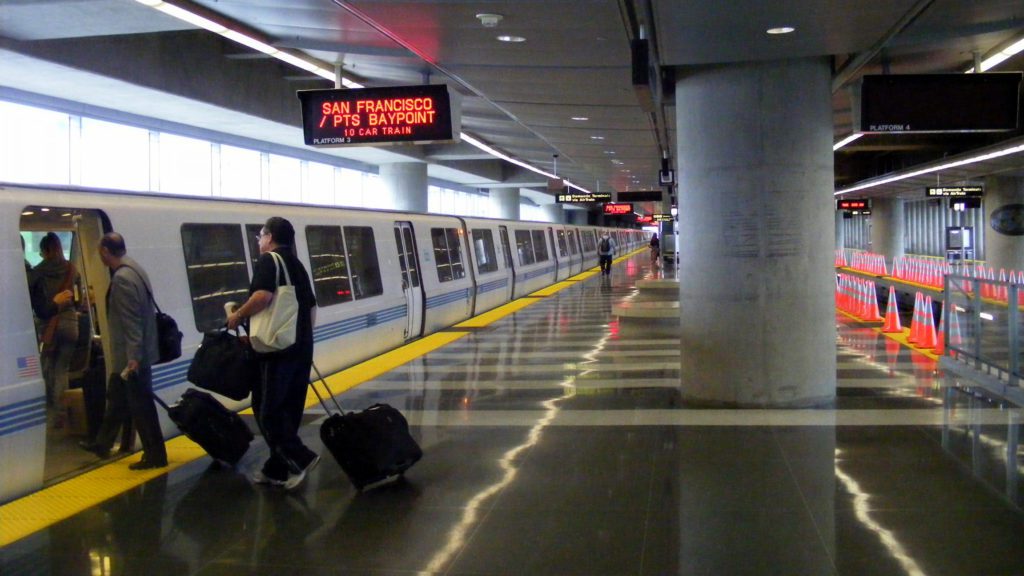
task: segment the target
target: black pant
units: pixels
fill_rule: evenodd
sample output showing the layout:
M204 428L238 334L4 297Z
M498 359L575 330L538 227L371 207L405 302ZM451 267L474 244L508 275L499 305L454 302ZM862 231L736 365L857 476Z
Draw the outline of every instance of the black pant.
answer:
M112 448L115 439L124 422L125 418L129 415L141 438L145 460L155 462L166 462L167 458L165 445L153 397L151 367L140 365L137 371L125 381L117 374L112 374L108 380L106 409L102 423L96 437L95 443L101 449L108 451Z
M612 255L599 255L599 261L600 267L602 272L606 274L610 273L612 261Z
M263 474L275 479L285 479L289 473L295 474L302 471L317 455L302 443L298 433L304 411L312 358L312 346L307 350L291 351L285 354L259 355L260 371L260 382L253 390L253 408L259 428L271 451L271 455L263 467Z

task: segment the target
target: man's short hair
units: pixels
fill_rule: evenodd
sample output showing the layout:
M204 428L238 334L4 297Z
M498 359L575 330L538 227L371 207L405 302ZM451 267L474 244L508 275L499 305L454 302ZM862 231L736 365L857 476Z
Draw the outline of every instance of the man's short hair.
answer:
M112 255L119 258L124 256L127 253L125 241L121 234L114 232L110 232L101 237L100 246L107 249L110 253Z
M53 232L48 232L40 241L39 247L41 251L51 252L55 250L62 250L62 244L59 236Z
M294 244L295 232L293 226L287 219L280 217L271 217L265 222L264 229L271 234L274 243L283 246L290 246Z

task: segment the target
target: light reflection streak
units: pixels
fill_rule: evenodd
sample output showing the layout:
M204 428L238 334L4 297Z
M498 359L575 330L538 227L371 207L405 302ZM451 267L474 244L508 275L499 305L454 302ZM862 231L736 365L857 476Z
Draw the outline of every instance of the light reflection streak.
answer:
M909 576L926 576L926 573L907 552L903 546L892 532L881 525L871 517L871 512L868 501L871 496L864 492L853 478L843 472L838 463L839 450L837 450L837 460L835 466L835 476L843 484L847 491L854 497L853 506L857 519L868 529L875 533L881 543Z
M523 443L510 449L499 459L498 463L503 473L497 482L486 487L468 501L462 516L457 525L448 533L446 545L432 557L424 570L429 573L441 572L465 542L470 529L479 519L481 506L490 498L499 493L513 482L519 472L515 462L524 452L538 443L545 428L551 424L561 410L558 406L559 402L575 396L577 390L576 381L578 376L571 375L558 384L563 390L563 396L547 400L541 403L545 410L544 416L535 423ZM598 355L605 347L612 334L605 333L591 351L583 355L587 360L579 365L599 362ZM578 375L582 376L594 372L594 370L584 370Z

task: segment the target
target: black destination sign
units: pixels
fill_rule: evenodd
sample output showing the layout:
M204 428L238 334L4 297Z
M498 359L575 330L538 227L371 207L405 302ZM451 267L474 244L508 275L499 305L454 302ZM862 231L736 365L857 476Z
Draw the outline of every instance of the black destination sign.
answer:
M1019 72L1009 73L962 74L865 75L861 89L860 131L868 133L986 132L1017 130L1018 124L1019 88L1022 76Z
M984 187L979 185L977 186L959 186L937 187L926 187L926 197L981 197L984 191Z
M657 202L662 200L662 191L658 190L645 190L643 191L622 191L618 192L618 200L622 202L638 202L653 201Z
M305 145L321 147L401 143L453 142L458 140L460 115L458 106L453 106L448 87L444 84L374 88L311 90L297 92L301 105Z
M570 204L585 203L610 202L612 198L610 193L593 193L589 194L577 193L563 193L557 195L557 202Z

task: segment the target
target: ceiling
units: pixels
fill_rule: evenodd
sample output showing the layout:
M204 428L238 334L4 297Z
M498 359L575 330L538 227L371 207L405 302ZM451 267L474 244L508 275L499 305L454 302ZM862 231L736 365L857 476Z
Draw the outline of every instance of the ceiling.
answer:
M173 4L193 9L259 35L277 47L300 52L341 69L344 76L367 86L446 82L462 95L462 131L511 156L593 191L660 189L656 178L664 158L674 161L675 133L674 81L692 67L748 61L812 57L831 57L835 71L833 106L836 141L853 130L849 88L864 73L958 73L971 65L974 51L984 55L1024 35L1024 3L1019 0L732 0L725 2L658 0L173 0ZM331 87L331 83L130 0L6 0L0 3L0 86L293 147L301 147L296 89ZM985 135L865 136L836 152L836 184L841 187L1022 135L1018 132ZM428 162L429 175L466 186L543 188L547 179L499 161L464 143L446 146L328 149L325 153L372 165L410 160ZM630 41L642 38L650 40L653 72L648 86L633 86ZM1020 54L995 70L1022 71L1024 59ZM502 15L496 27L483 27L478 13ZM770 36L766 29L784 25L797 28L793 34ZM999 170L1019 172L1022 161L1008 158ZM521 36L525 43L497 42L497 35Z

